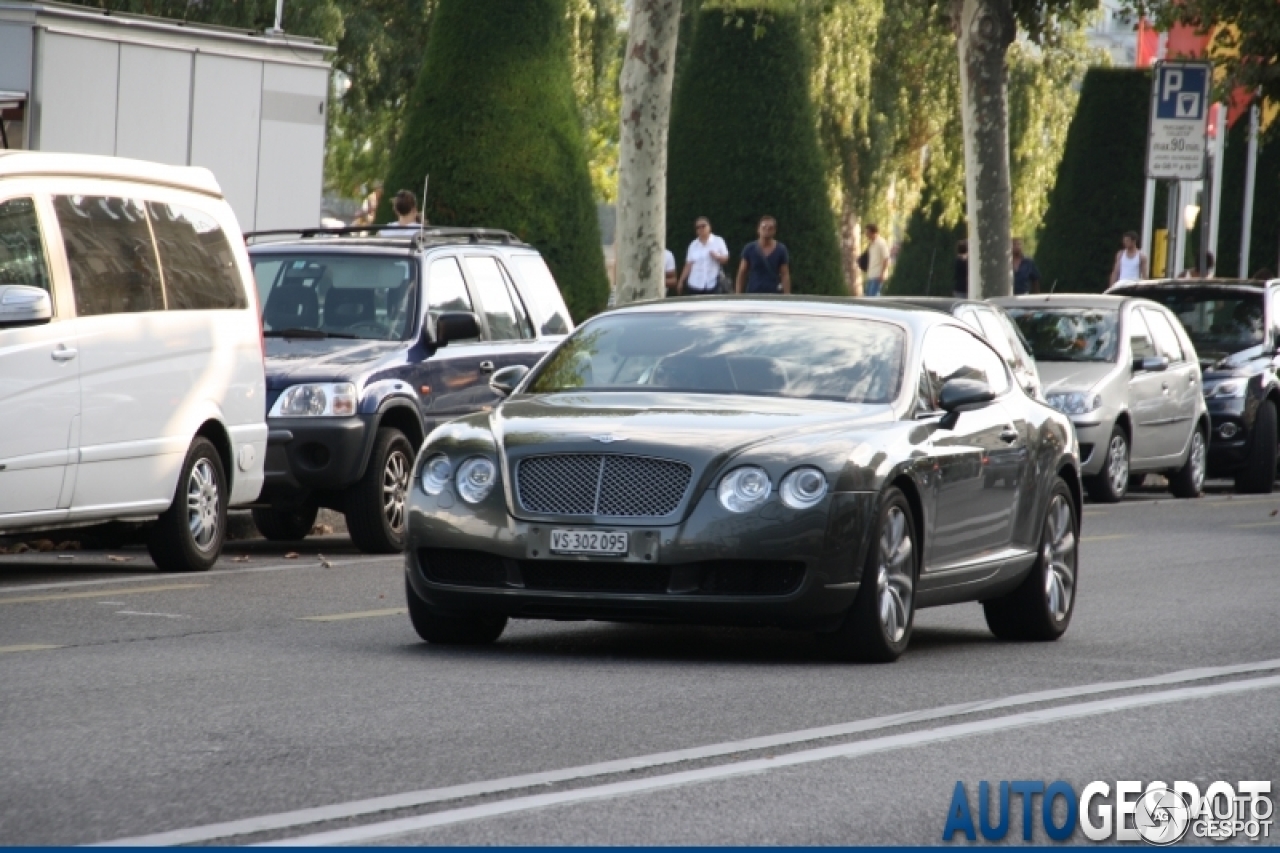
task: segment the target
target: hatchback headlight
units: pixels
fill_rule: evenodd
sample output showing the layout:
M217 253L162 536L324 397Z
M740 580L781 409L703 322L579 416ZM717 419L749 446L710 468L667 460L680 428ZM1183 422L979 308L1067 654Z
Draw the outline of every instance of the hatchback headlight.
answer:
M469 503L477 504L490 494L497 480L497 469L493 462L483 457L473 457L462 463L458 470L456 482L459 495Z
M435 454L426 460L421 470L420 479L421 489L428 495L434 496L439 494L447 487L452 471L452 466L446 456L442 454Z
M1046 394L1046 400L1050 406L1067 415L1081 415L1090 413L1102 407L1102 399L1100 395L1088 392L1054 392Z
M779 491L782 502L793 509L805 509L815 506L824 498L828 490L827 480L822 471L813 467L801 467L790 472L781 481Z
M275 417L316 416L347 416L354 415L356 410L356 391L353 383L325 383L296 385L288 388L277 399L268 416Z
M731 512L740 513L747 512L763 504L768 498L771 492L771 484L767 472L757 466L744 466L729 473L722 479L718 488L718 497L723 506Z
M1247 388L1247 380L1241 379L1232 379L1206 386L1204 390L1205 399L1214 398L1224 399L1229 398L1239 398L1244 396Z

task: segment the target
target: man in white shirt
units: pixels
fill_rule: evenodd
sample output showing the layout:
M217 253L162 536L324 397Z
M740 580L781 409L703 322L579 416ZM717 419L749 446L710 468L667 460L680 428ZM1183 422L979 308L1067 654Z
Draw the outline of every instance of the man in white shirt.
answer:
M712 233L710 221L705 217L699 217L696 221L695 226L697 237L692 241L686 254L686 262L677 286L677 293L704 294L715 293L722 265L726 263L729 257L727 247L723 239Z
M668 249L663 249L665 295L668 296L674 295L674 291L677 285L677 268L674 254Z
M422 221L418 209L416 196L410 190L401 190L395 194L393 202L393 209L397 216L397 222L384 227L379 231L380 235L394 236L413 233L422 229Z
M886 241L880 236L878 227L874 224L868 224L865 229L869 244L867 248L868 258L868 264L865 275L864 296L875 297L880 295L883 282L887 274L890 261L890 252Z

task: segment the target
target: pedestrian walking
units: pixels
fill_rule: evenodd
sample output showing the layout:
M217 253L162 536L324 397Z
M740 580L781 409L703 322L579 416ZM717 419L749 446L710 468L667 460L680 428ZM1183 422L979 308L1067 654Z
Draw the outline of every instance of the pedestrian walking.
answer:
M868 224L864 229L868 239L868 245L866 251L867 257L866 278L864 288L864 295L868 297L876 297L880 295L882 286L887 274L890 262L890 251L887 243L881 235L876 224Z
M718 286L723 265L728 261L729 253L724 240L712 232L711 224L706 217L699 217L695 223L696 238L692 241L686 253L685 264L677 285L677 293L707 294L716 292Z
M791 282L789 268L789 254L786 246L776 240L777 223L773 216L765 215L758 221L757 240L744 247L736 278L735 289L737 293L791 293Z
M1025 256L1021 238L1012 238L1012 255L1013 289L1014 295L1022 295L1040 292L1040 274L1033 259Z
M954 267L954 274L953 295L957 298L968 298L969 273L968 269L968 245L966 240L962 240L957 243Z
M663 252L664 272L665 295L670 296L674 295L677 284L677 267L674 254L668 249L664 248Z
M1110 281L1112 285L1122 280L1142 280L1148 278L1148 260L1146 255L1139 250L1138 243L1138 236L1136 232L1130 231L1124 234L1122 238L1123 248L1117 253Z
M415 194L409 190L403 189L396 193L393 199L393 210L397 216L397 221L381 229L379 233L393 235L418 230L423 226Z

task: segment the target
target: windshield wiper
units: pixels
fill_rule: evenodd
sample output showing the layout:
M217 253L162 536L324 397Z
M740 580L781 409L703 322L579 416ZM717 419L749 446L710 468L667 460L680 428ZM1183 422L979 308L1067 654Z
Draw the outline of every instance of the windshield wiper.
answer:
M359 339L357 335L324 331L317 329L295 328L280 330L272 330L264 333L264 337L279 337L293 339L301 339L322 340L327 338L348 339Z

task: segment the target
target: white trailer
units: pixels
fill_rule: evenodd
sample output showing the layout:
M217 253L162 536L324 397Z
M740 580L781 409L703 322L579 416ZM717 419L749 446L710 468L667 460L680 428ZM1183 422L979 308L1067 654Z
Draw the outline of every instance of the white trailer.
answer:
M316 226L320 218L331 48L313 40L281 33L259 33L116 13L58 3L0 1L0 123L10 148L112 155L175 165L204 166L213 172L245 231Z

